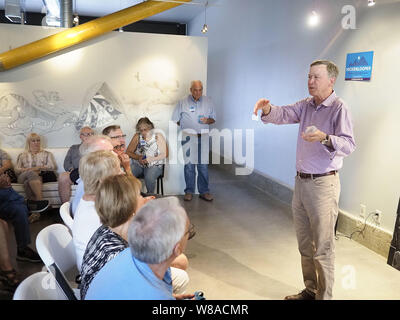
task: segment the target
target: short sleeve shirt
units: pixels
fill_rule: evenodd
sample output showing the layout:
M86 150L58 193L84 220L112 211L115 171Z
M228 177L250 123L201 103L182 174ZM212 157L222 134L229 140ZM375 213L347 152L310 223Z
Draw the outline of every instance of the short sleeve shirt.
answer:
M209 118L216 120L216 116L214 106L212 100L206 96L202 96L197 102L193 99L192 95L188 95L187 97L179 101L174 111L172 117L172 121L180 123L180 128L184 131L189 131L186 129L191 129L195 131L195 133L202 133L202 130L208 130L210 125L204 124L200 122L200 118L204 117Z

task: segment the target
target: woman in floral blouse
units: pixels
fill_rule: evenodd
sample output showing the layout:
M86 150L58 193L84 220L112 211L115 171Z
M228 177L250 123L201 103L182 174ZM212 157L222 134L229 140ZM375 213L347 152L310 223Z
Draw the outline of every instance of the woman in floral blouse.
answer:
M35 133L30 133L27 138L25 147L25 151L18 156L15 171L18 176L18 183L24 184L24 187L28 200L36 200L38 201L43 199L42 194L42 185L43 183L41 173L45 171L56 171L56 162L52 153L42 149L41 139L39 135Z

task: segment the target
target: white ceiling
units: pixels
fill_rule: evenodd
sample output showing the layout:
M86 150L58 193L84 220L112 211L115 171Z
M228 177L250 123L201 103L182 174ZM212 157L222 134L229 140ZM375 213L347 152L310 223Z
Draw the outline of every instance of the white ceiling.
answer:
M144 1L138 0L73 0L74 11L79 15L100 17L134 5ZM170 22L187 23L196 16L204 11L207 0L193 0L191 4L183 4L177 7L164 12L146 19L146 20ZM43 2L42 0L25 0L26 12L45 12ZM5 0L0 0L0 9L4 9ZM216 0L208 0L209 6Z

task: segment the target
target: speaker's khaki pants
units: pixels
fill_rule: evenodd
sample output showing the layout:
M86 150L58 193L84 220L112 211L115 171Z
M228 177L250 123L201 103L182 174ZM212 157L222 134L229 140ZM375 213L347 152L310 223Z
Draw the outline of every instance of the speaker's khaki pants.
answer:
M296 176L294 194L292 202L292 207L295 227L301 259L302 269L304 282L307 290L316 293L316 299L332 299L332 289L334 282L334 260L335 256L334 229L338 214L338 204L340 192L340 182L338 173L335 175L325 176L312 179L308 178L306 179Z

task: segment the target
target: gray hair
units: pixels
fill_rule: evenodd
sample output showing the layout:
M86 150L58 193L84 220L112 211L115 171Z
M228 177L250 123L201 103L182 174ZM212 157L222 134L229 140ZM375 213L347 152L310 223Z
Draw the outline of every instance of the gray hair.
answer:
M191 81L190 85L190 89L192 89L194 85L194 84L198 82L201 86L203 89L203 84L201 80L195 80Z
M79 132L80 132L80 135L84 129L89 129L93 132L95 131L89 126L85 126L81 128Z
M94 135L90 137L85 141L85 142L80 145L79 150L80 154L82 157L89 153L96 151L103 150L104 148L103 146L104 142L109 142L112 144L110 137L103 135Z
M310 67L318 65L325 65L327 69L328 74L330 78L334 78L337 79L339 72L339 70L336 64L328 60L317 60L313 62L312 62L310 66Z
M134 217L131 222L128 231L128 242L133 256L144 263L153 264L157 264L166 260L172 255L175 245L181 240L185 233L187 220L187 215L185 209L179 204L179 200L175 197L167 197L149 201L144 205Z

